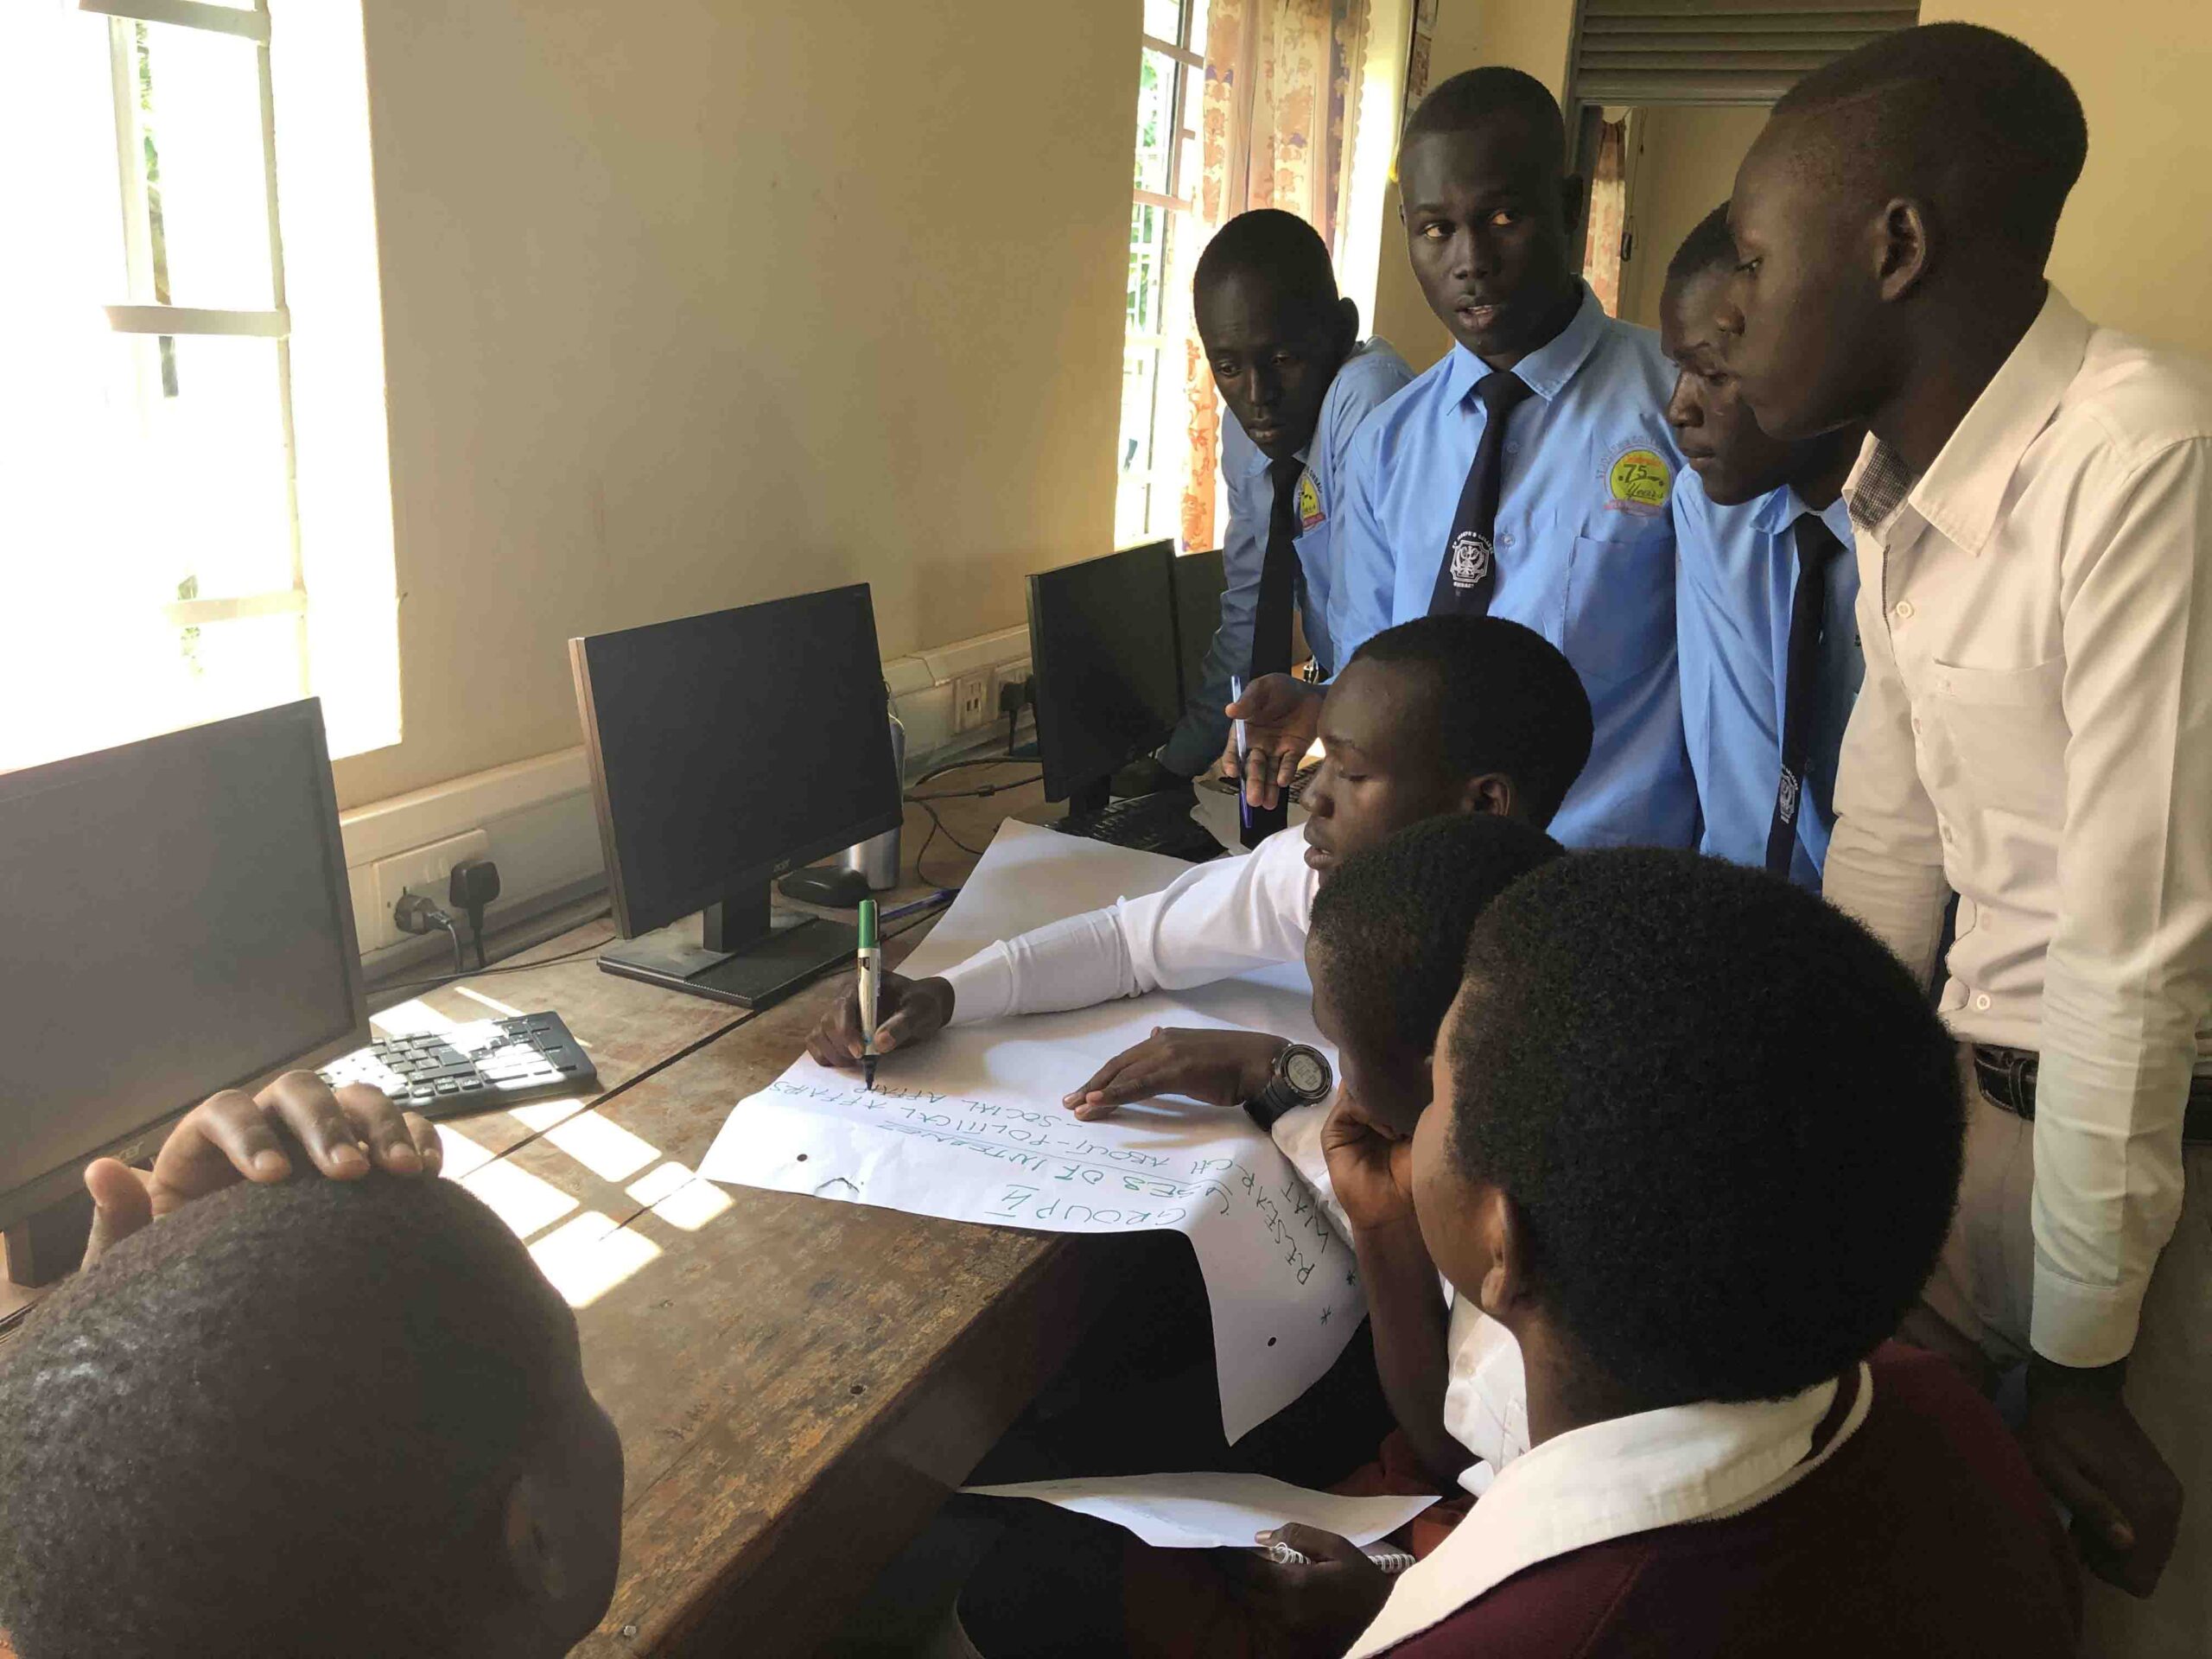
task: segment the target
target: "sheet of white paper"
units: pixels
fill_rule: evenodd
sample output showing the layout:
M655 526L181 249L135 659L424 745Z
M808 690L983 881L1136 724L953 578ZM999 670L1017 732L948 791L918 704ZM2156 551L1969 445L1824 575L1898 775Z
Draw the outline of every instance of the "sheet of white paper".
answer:
M1303 967L1289 965L1239 979L1086 1009L951 1029L879 1071L877 1089L803 1058L772 1085L737 1105L699 1167L708 1179L866 1203L950 1219L1079 1233L1176 1229L1190 1237L1210 1294L1224 1430L1233 1441L1289 1403L1327 1371L1365 1313L1353 1254L1288 1160L1243 1114L1172 1101L1133 1107L1101 1123L1080 1123L1058 1103L1100 1064L1162 1025L1262 1029L1318 1045ZM906 972L932 973L990 940L1160 886L1187 868L1178 861L1009 822Z
M1334 1533L1363 1548L1383 1538L1440 1500L1433 1497L1351 1497L1304 1489L1262 1475L1236 1473L1195 1472L1128 1477L1065 1479L963 1488L975 1495L1038 1499L1122 1526L1147 1544L1163 1548L1253 1547L1255 1534L1294 1522Z

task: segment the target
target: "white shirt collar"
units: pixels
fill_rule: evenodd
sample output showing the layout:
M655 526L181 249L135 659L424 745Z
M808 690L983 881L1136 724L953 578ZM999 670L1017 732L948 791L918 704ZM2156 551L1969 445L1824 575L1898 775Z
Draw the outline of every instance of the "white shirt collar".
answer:
M1400 1579L1382 1611L1353 1646L1348 1659L1375 1654L1434 1625L1516 1573L1572 1551L1659 1528L1734 1515L1779 1494L1826 1460L1864 1421L1872 1401L1872 1375L1862 1363L1848 1411L1816 1455L1808 1457L1816 1431L1835 1402L1839 1383L1833 1379L1782 1402L1672 1407L1591 1425L1548 1440L1510 1464L1440 1547Z

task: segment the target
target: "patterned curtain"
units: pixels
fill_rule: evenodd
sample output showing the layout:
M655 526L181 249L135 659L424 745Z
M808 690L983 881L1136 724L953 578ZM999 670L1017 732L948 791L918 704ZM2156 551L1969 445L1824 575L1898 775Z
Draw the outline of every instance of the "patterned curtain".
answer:
M1206 240L1226 219L1249 209L1273 207L1307 219L1338 253L1350 187L1349 162L1369 35L1369 0L1209 0L1196 210L1173 253L1169 277L1185 341L1187 471L1181 516L1183 545L1195 549L1217 545L1215 519L1219 436L1219 402L1201 344L1188 321L1191 276Z
M1590 171L1590 194L1584 276L1608 315L1619 315L1622 240L1624 228L1626 134L1629 117L1601 123L1596 156Z

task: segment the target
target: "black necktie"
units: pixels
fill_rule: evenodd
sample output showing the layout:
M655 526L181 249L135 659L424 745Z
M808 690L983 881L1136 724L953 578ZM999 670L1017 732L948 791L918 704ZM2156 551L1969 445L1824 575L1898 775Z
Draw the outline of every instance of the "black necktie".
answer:
M1258 591L1249 669L1251 680L1268 673L1287 673L1292 666L1292 615L1299 564L1294 541L1298 528L1296 494L1306 465L1294 458L1271 461L1267 468L1274 492Z
M1511 411L1532 390L1512 372L1491 372L1472 389L1487 412L1485 424L1463 488L1433 594L1430 613L1485 613L1489 609L1497 579L1493 537L1501 490L1505 429Z
M1294 458L1271 461L1268 470L1274 490L1267 544L1257 597L1249 667L1251 679L1268 673L1287 673L1292 666L1292 610L1299 566L1294 543L1298 524L1295 494L1306 465ZM1240 840L1249 849L1287 825L1287 799L1283 798L1274 808L1245 807Z
M1766 853L1766 869L1786 879L1792 868L1797 823L1807 785L1807 772L1815 726L1821 648L1826 620L1827 573L1831 562L1845 550L1817 515L1808 512L1797 518L1794 528L1798 567L1788 643L1780 776Z

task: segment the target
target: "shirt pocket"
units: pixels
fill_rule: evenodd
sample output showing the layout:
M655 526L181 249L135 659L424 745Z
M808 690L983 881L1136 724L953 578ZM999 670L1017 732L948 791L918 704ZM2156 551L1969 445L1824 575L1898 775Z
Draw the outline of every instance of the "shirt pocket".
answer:
M1588 685L1619 684L1649 671L1662 658L1675 639L1674 544L1671 537L1661 534L1616 540L1576 536L1568 580L1562 642L1564 653Z
M1929 702L1952 750L1954 763L1980 804L2056 818L2063 810L2063 754L2070 734L2062 703L2064 658L2055 656L2039 664L2019 669L1967 668L1934 661L1929 684Z

